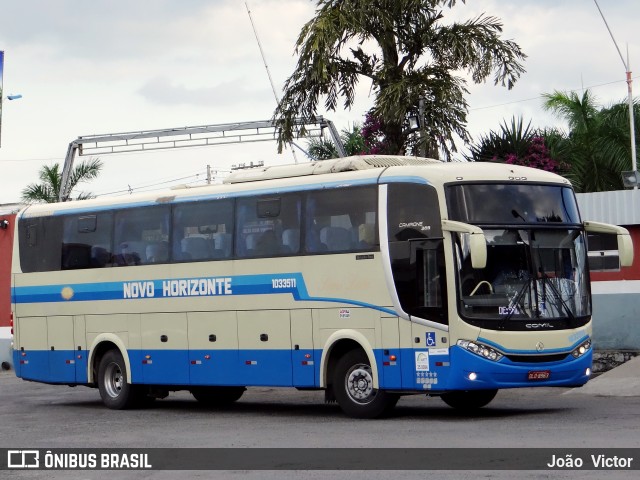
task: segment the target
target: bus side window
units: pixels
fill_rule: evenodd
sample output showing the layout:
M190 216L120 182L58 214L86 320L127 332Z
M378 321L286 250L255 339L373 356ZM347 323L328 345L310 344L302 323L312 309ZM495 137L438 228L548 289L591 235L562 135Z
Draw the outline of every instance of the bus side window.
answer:
M236 215L236 255L241 258L264 257L271 257L296 254L299 250L300 244L301 197L296 194L266 197L258 198L243 198L239 200Z
M111 266L112 254L111 237L112 233L113 217L112 212L100 212L100 213L64 216L62 221L63 225L63 233L61 255L61 270L74 269L99 268Z
M305 215L306 230L305 241L305 251L309 253L338 252L378 249L379 243L377 232L377 188L368 186L354 189L335 189L309 192L307 201Z
M213 201L184 203L174 206L172 221L173 242L172 251L174 261L182 262L224 259L231 258L232 248L233 216L234 200L215 200Z
M147 253L149 245L160 244L168 241L169 221L169 207L164 205L134 209L126 209L116 212L115 216L114 253L114 265L121 266L130 266L150 263Z
M58 271L61 269L62 226L62 220L60 216L44 216L46 217L20 219L18 224L19 238L20 262L20 268L24 273L35 272Z

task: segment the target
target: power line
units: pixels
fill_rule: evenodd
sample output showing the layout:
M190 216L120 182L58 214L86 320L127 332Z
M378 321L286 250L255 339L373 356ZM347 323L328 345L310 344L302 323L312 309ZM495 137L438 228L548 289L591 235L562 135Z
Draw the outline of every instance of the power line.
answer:
M543 94L538 96L525 99L516 100L499 104L492 105L480 107L470 108L469 111L474 111L495 108L508 105L542 99L544 98ZM620 80L616 80L618 81L613 81L594 85L586 87L586 89L595 88L625 82L627 81ZM581 87L579 88L568 90L570 92L576 92L585 89ZM634 79L640 78L639 76L634 77Z
M149 184L144 184L132 187L128 186L128 188L110 192L96 194L96 196L104 196L122 194L129 194L135 191L148 191L145 189L151 189L154 187L159 187L163 185L167 185L173 183L194 178L197 178L202 175L206 181L206 172L199 171L201 172L194 173L187 176L180 177Z

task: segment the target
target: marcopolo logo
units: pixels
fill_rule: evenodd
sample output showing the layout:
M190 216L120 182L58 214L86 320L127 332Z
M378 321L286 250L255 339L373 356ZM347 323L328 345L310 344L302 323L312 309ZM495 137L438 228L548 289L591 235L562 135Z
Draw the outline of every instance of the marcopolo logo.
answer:
M36 468L40 468L40 454L38 450L8 450L7 455L7 467L19 469Z

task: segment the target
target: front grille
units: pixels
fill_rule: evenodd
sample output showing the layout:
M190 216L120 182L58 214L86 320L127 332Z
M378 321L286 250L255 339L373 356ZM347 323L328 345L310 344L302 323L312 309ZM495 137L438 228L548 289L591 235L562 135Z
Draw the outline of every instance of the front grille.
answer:
M555 362L564 360L570 353L560 353L562 354L538 355L506 355L504 356L513 362L520 363L538 363Z

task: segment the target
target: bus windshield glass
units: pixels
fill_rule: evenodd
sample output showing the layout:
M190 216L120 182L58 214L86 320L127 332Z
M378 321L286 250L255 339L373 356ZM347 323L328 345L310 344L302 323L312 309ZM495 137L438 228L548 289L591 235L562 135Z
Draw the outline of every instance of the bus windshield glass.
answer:
M480 226L484 231L487 241L487 266L482 269L471 269L467 234L454 235L455 260L458 277L458 302L460 315L467 321L488 328L523 330L526 325L564 326L582 324L591 314L589 285L586 267L586 254L585 241L574 193L570 187L561 185L517 183L510 184L490 183L468 183L448 186L447 199L451 219Z
M467 234L457 234L455 244L459 291L459 311L465 319L480 319L499 322L499 328L510 329L516 327L513 323L505 326L505 322L563 320L573 324L590 315L589 286L586 268L586 251L584 235L579 229L535 229L508 228L506 229L484 229L487 240L487 266L483 269L472 269L470 260Z
M574 194L571 188L558 185L512 184L494 184L461 184L448 187L448 202L451 219L467 223L491 225L522 223L530 224L551 223L580 224L580 219Z

